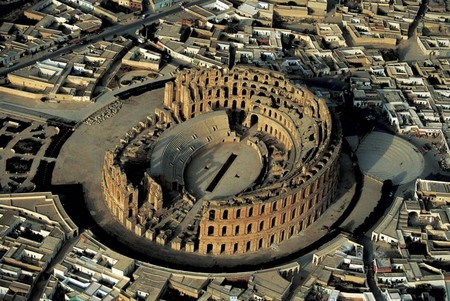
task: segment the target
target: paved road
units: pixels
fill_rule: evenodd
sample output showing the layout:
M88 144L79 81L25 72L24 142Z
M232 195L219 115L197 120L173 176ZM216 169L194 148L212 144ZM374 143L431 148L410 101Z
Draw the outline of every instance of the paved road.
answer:
M80 40L78 44L70 45L67 46L50 53L39 56L31 56L21 59L19 63L14 66L0 70L0 77L5 75L11 72L25 67L46 59L60 56L71 51L85 47L88 44L94 43L103 39L109 38L115 35L119 36L128 33L133 33L142 26L151 24L158 21L160 19L169 15L175 14L183 10L180 6L176 5L164 11L150 16L144 19L140 19L132 23L124 25L120 24L107 28L103 32L85 36ZM202 4L210 0L195 0L197 1L192 1L185 5L185 8L195 5Z

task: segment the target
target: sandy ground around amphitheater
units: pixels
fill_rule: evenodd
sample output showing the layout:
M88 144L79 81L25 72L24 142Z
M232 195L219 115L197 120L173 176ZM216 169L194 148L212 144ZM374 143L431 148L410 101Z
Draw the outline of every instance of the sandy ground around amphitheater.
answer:
M89 202L91 214L95 215L105 210L103 200L101 184L101 172L104 160L104 156L106 151L114 148L124 134L141 120L145 119L148 115L153 114L155 107L161 103L163 98L164 89L157 89L126 100L121 109L115 116L96 125L81 125L77 129L63 146L59 155L52 178L52 184L56 185L61 184L70 184L79 183L83 184L85 197L95 202Z

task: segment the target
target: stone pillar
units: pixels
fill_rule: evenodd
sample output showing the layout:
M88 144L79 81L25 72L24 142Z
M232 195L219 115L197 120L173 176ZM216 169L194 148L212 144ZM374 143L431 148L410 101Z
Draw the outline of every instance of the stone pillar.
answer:
M142 236L144 234L145 230L145 226L138 224L137 226L136 224L134 231L135 229L135 234L139 236Z
M153 241L155 238L155 233L154 229L148 229L145 233L145 237L151 241Z
M166 237L165 232L161 232L156 238L156 243L163 246L166 245L167 241L167 235Z
M191 253L195 252L195 243L192 241L188 241L186 244L186 252L191 252Z
M163 205L163 200L162 189L160 185L152 178L150 176L147 172L145 175L144 181L146 186L147 194L147 199L153 206L155 211L162 209Z
M135 219L133 218L130 218L126 219L126 228L129 230L133 231L136 224Z
M164 106L170 108L173 100L173 92L174 88L173 86L173 82L167 82L165 85L164 102Z
M181 248L182 240L178 237L174 239L171 243L171 248L175 250L181 250Z

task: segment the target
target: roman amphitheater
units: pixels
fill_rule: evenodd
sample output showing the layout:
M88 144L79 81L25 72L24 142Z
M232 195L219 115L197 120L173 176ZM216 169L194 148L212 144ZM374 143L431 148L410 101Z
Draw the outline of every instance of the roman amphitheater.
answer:
M294 86L279 73L257 68L240 67L232 69L192 69L179 72L173 82L166 83L163 105L145 120L139 121L124 135L115 148L106 153L103 168L103 187L106 204L115 218L129 230L165 248L192 253L231 256L256 252L281 243L311 226L333 202L338 180L341 139L340 128L330 113L324 101L303 87Z

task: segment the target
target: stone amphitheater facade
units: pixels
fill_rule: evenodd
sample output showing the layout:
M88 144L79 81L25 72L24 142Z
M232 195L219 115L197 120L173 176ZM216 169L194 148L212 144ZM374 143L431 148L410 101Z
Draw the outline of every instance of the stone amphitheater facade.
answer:
M279 73L263 69L248 67L236 67L232 69L192 69L180 71L174 81L166 84L163 105L145 120L138 122L120 141L116 148L106 153L103 170L103 187L106 204L116 219L130 230L162 246L176 250L201 254L230 255L256 252L282 242L310 227L333 202L338 181L341 134L339 123L334 120L323 99L317 97L306 88L296 86ZM202 149L227 143L243 143L253 148L262 167L258 178L242 191L228 196L211 198L193 193L185 183L186 168ZM231 116L238 116L238 121L231 122Z

